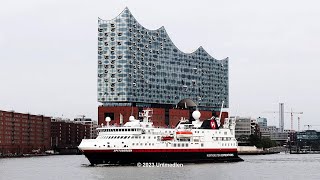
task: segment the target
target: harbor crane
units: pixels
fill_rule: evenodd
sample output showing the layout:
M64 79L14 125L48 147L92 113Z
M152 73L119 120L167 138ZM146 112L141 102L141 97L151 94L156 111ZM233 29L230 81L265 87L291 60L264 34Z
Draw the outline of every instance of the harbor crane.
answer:
M290 112L283 112L286 113L290 113L291 117L291 131L293 131L293 114L299 114L297 115L302 114L304 113L302 112L293 112L292 108ZM298 115L298 131L300 131L300 118ZM280 113L277 111L266 111L263 113Z

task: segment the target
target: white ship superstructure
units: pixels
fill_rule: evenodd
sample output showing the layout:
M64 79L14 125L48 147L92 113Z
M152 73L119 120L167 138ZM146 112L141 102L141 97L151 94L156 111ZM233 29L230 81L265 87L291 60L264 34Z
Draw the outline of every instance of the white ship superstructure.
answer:
M92 164L126 163L149 162L189 162L212 161L237 161L241 160L237 155L237 142L235 138L235 119L225 119L224 124L218 128L218 124L216 119L200 121L200 111L193 111L194 120L192 123L185 119L181 119L178 125L174 129L168 128L154 128L150 119L152 110L145 110L143 114L143 121L135 119L132 115L129 119L129 122L125 123L123 127L109 126L110 119L106 118L107 125L98 129L99 134L96 139L84 139L78 147L86 156Z

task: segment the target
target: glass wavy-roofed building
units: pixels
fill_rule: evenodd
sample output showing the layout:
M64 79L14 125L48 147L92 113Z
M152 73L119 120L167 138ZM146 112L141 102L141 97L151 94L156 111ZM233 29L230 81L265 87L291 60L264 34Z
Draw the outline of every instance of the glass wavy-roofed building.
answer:
M163 26L153 31L141 26L126 7L117 17L111 20L103 20L99 18L98 23L98 102L100 102L105 106L132 106L155 107L175 107L182 99L190 99L201 109L213 111L218 111L221 107L223 101L226 109L229 104L228 67L228 58L218 60L209 55L202 47L191 53L185 53L178 49L171 40Z

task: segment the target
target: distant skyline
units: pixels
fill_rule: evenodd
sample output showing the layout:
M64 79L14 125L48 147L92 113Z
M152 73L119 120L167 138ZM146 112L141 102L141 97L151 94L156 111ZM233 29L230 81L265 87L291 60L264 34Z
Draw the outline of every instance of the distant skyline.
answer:
M184 52L192 52L201 46L211 55L218 59L229 57L230 114L235 115L268 118L268 125L278 125L278 114L262 113L266 111L279 111L279 102L285 103L285 111L300 111L304 113L301 117L301 129L307 129L306 124L320 125L317 118L320 101L320 85L319 60L320 26L318 22L320 2L313 0L308 1L288 0L278 1L274 0L264 1L243 0L211 1L149 1L143 0L75 1L31 0L27 1L3 0L0 7L0 109L59 117L73 118L82 115L97 119L97 35L97 17L107 20L115 17L127 6L136 19L145 27L149 29L155 29L164 26L170 37L177 47ZM290 114L285 114L285 129L290 129ZM294 116L294 128L297 129L297 116ZM320 126L314 126L315 129L320 129Z

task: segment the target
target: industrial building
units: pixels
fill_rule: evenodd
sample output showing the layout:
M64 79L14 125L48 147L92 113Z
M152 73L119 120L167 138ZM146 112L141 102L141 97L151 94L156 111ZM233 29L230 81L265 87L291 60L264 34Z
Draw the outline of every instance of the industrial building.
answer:
M108 115L112 119L111 124L121 124L122 119L126 122L131 114L137 118L140 111L145 108L153 108L153 113L152 120L156 126L174 126L179 121L181 117L191 118L190 110L196 107L200 110L202 119L208 118L219 115L220 107L228 108L229 104L229 79L228 75L229 71L228 58L217 60L210 55L201 47L191 53L185 53L178 49L171 40L166 31L163 27L156 30L150 30L140 25L127 8L112 20L106 20L98 19L98 71L97 76L98 90L98 101L102 104L98 109L98 124L105 124L105 119ZM221 118L229 116L225 112Z

